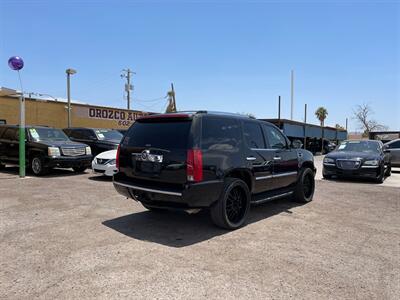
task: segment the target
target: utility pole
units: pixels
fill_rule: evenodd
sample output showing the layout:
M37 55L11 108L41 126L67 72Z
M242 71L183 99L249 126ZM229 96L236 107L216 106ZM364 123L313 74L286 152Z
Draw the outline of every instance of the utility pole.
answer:
M291 70L291 120L293 120L294 101L294 72L295 71Z
M133 91L133 86L131 83L131 75L136 73L132 71L128 68L129 69L123 69L122 72L124 72L120 75L122 79L123 78L126 78L127 82L125 85L125 91L127 94L127 107L128 111L130 109L131 91Z
M281 96L278 96L278 125L280 126L278 126L280 129L281 117Z
M345 126L347 132L348 128L348 118L346 118L346 128Z

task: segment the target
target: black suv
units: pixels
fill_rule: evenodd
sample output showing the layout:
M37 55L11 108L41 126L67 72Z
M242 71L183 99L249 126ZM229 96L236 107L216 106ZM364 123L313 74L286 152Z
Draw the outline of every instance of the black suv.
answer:
M68 135L71 140L87 144L91 147L92 153L95 156L102 152L117 149L118 145L120 142L123 136L119 131L111 129L87 128L67 128L62 130Z
M296 200L303 202L312 201L315 185L314 178L316 170L314 166L312 153L298 148L301 144L298 140L290 144L288 138L275 126L267 122L254 119L245 116L202 111L191 113L175 113L146 116L137 120L129 129L118 148L117 159L118 173L114 175L114 186L118 192L125 196L141 202L143 206L151 210L169 209L174 208L192 211L203 208L210 208L213 221L218 226L229 229L235 229L243 225L251 204L257 204L291 195Z
M52 167L72 168L77 172L82 172L91 165L91 161L92 157L90 149L87 145L80 143L73 142L64 134L62 130L47 127L35 126L27 126L25 130L26 142L26 161L35 175L45 175ZM18 164L19 160L19 127L14 125L0 125L0 167L4 167L5 163Z

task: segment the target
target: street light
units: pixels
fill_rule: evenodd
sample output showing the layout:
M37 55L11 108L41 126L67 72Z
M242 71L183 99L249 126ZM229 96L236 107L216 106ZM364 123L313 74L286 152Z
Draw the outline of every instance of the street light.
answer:
M67 92L68 104L67 108L68 112L68 128L72 127L71 126L71 107L70 90L70 76L77 73L77 71L71 68L67 68L69 69L66 69L67 79Z

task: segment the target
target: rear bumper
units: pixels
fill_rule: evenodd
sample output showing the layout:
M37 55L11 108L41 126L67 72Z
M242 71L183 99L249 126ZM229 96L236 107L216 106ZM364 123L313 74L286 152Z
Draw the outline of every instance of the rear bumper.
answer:
M95 160L93 160L91 165L94 172L103 174L107 176L113 176L117 171L116 165L105 164L99 164L95 163Z
M71 168L74 167L82 167L84 166L89 168L91 164L92 156L90 155L83 155L85 156L73 157L60 157L52 158L50 157L46 158L45 163L46 166L49 167Z
M114 178L113 183L116 190L124 196L144 203L151 206L175 208L201 208L208 207L219 198L223 187L223 180L208 181L199 183L187 184L180 188L174 188L160 187L153 184L152 185L136 182L132 180L122 180L117 174Z
M361 178L376 178L379 176L380 172L380 166L368 168L362 167L352 170L346 170L335 167L337 166L332 166L324 164L323 167L323 175L330 176L348 177Z

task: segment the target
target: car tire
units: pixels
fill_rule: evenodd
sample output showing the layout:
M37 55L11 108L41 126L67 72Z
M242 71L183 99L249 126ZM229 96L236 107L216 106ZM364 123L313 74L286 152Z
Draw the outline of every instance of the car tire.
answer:
M391 176L391 166L390 163L387 167L385 174L386 178L387 177Z
M85 166L81 166L79 167L73 167L74 172L78 173L82 173L88 168Z
M3 164L0 160L0 170L4 170L6 166L7 165Z
M323 178L325 179L329 179L328 180L332 178L332 175L329 175L323 174Z
M308 168L302 168L300 172L299 178L296 184L295 191L294 189L293 199L297 202L303 203L307 203L312 201L315 189L315 175L312 169Z
M44 164L43 158L40 156L34 156L30 163L32 173L37 176L42 176L48 173L48 168L45 167Z
M384 167L381 167L380 169L380 173L376 179L375 178L376 183L381 184L384 182L385 176L385 172Z
M236 178L227 178L225 181L222 193L217 201L211 206L210 210L211 218L215 225L222 228L232 230L239 228L244 225L250 209L250 200L251 198L249 188L245 182Z

